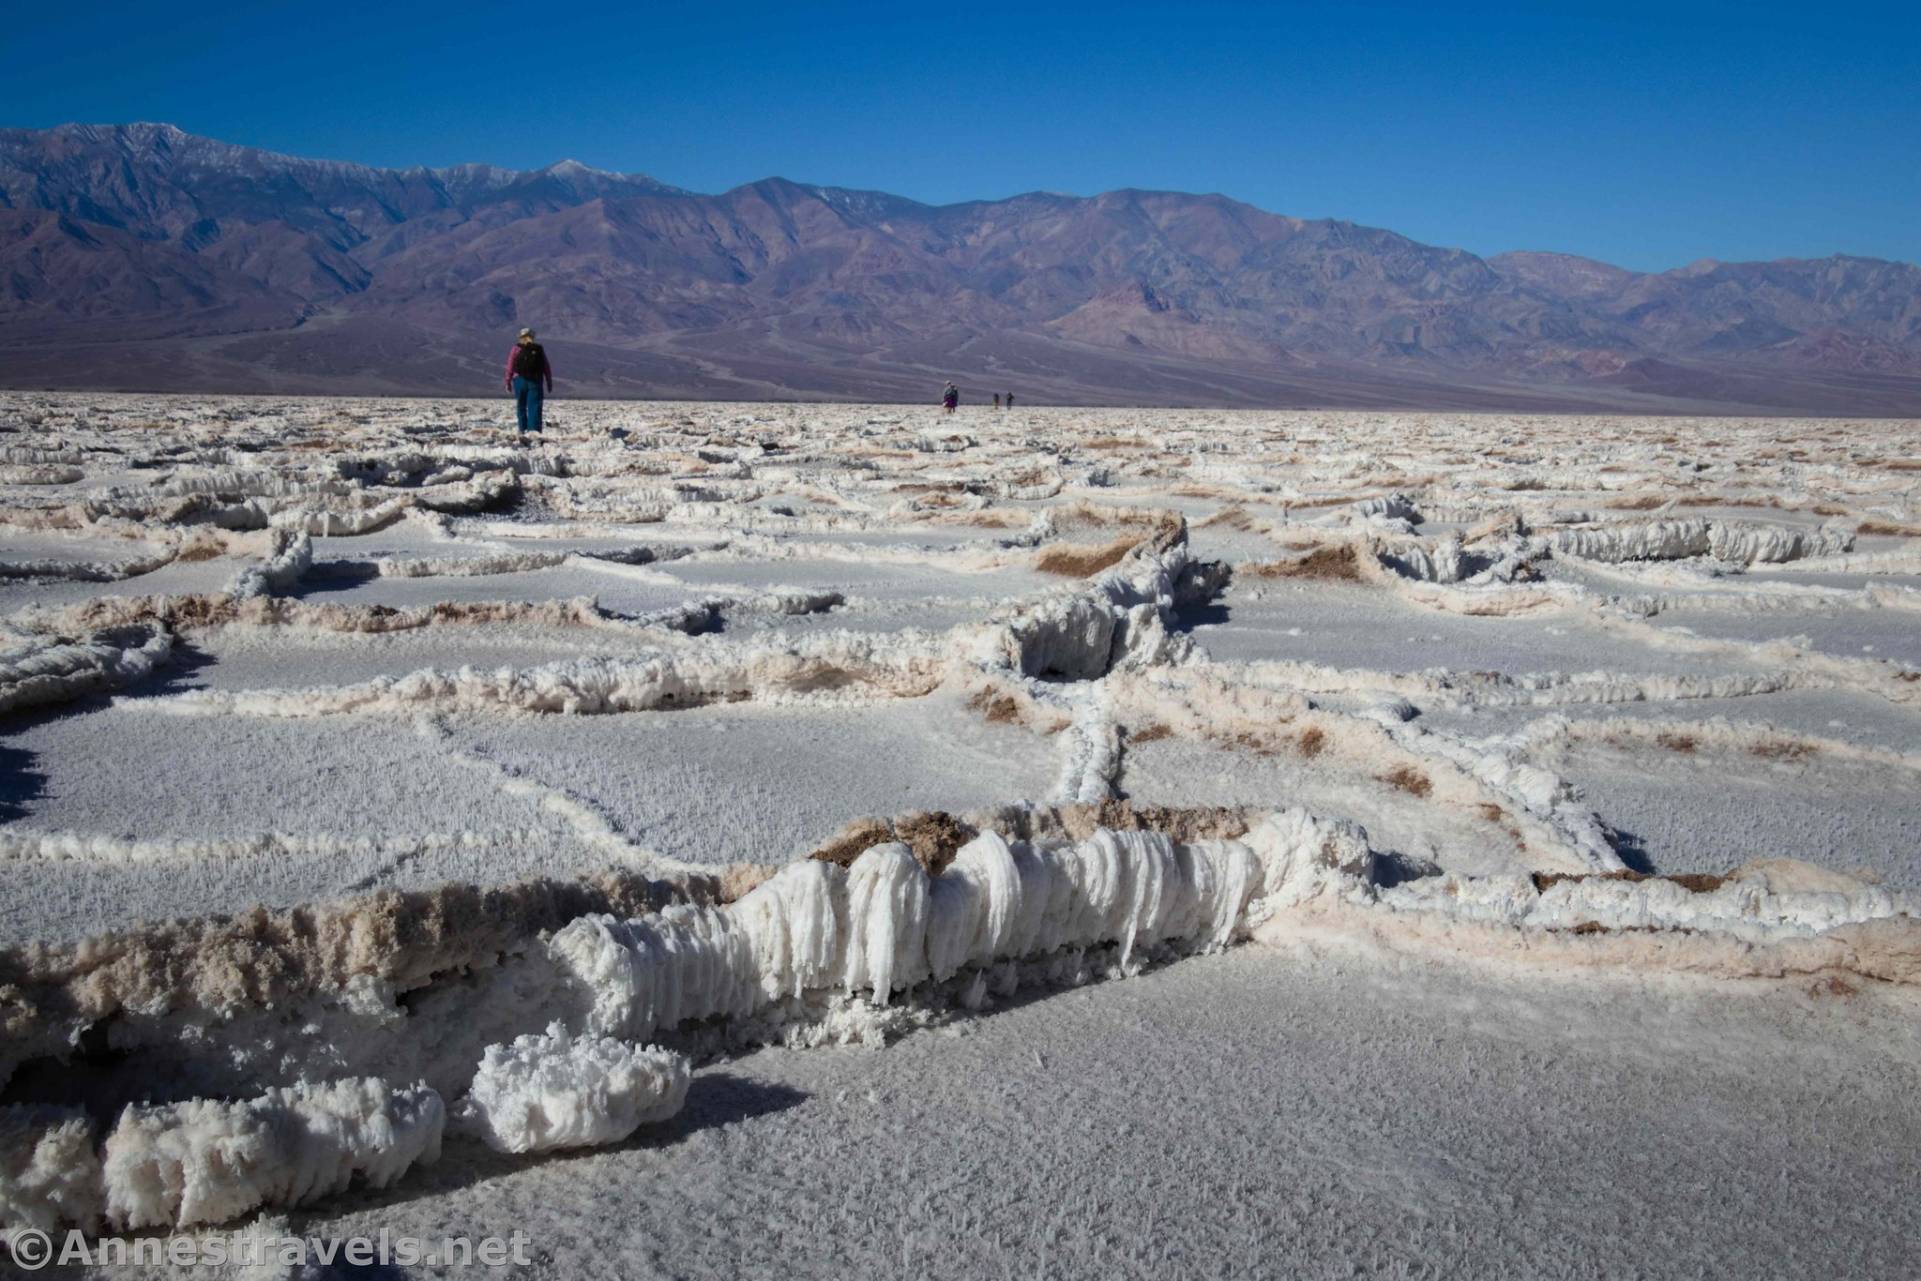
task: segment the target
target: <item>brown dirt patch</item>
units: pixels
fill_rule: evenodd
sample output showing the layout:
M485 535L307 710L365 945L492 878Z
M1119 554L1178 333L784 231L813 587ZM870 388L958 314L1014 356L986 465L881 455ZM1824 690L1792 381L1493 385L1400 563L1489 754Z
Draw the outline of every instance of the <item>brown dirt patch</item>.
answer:
M916 859L930 875L937 875L948 866L959 849L978 834L976 829L950 814L938 811L916 811L890 821L869 817L853 820L838 834L807 857L849 868L869 848L891 841L906 843Z
M1131 744L1143 744L1172 738L1174 733L1170 726L1157 722L1135 729L1129 729L1126 734L1126 741Z
M1778 761L1790 761L1803 759L1814 754L1817 749L1810 744L1782 739L1771 739L1754 744L1749 748L1750 754L1760 759Z
M1359 582L1361 577L1357 552L1352 544L1322 545L1296 560L1252 563L1236 566L1235 574L1262 579L1296 579Z
M181 542L176 551L176 559L185 562L201 562L217 559L226 554L226 548L219 538L203 533L190 536Z
M79 626L97 628L143 622L159 624L174 632L215 627L238 621L242 615L241 604L225 594L128 598L94 598L75 609L71 616Z
M1217 745L1263 757L1270 757L1278 754L1274 742L1247 731L1243 731L1232 735L1213 733L1208 737Z
M891 824L877 818L865 817L850 821L836 836L809 854L810 858L847 867L869 848L893 839Z
M937 874L951 862L955 854L979 833L947 812L914 812L894 821L894 836L907 844L918 861L932 874Z
M1083 839L1101 826L1116 831L1158 831L1180 844L1205 839L1237 839L1248 832L1247 816L1241 809L1220 807L1192 807L1136 806L1127 800L1108 800L1095 805L1063 807L1060 813L1063 828L1075 839Z
M1235 506L1222 509L1198 523L1197 528L1226 528L1242 531L1248 531L1253 527L1254 519L1244 508ZM1175 493L1179 494L1183 491L1177 489Z
M942 517L942 523L988 528L1013 528L1026 525L1029 521L1023 514L1007 510L982 510Z
M1309 758L1318 757L1326 748L1326 734L1319 726L1311 726L1303 730L1298 741L1301 754Z
M1649 880L1665 880L1678 885L1692 893L1706 893L1718 889L1728 878L1708 873L1683 873L1664 876L1652 875L1624 869L1619 871L1599 873L1532 873L1530 878L1537 892L1543 892L1552 886L1564 882L1578 882L1591 879L1624 881L1634 883Z
M1036 559L1035 566L1039 572L1071 577L1087 577L1114 566L1139 544L1139 539L1121 538L1103 546L1080 544L1061 544L1043 550Z
M994 724L1019 724L1022 719L1020 706L1016 700L1009 695L988 689L982 689L969 698L967 706L982 715L985 720Z
M1666 749L1679 754L1693 754L1698 748L1698 741L1689 735L1663 731L1656 736L1656 742Z
M1414 796L1424 798L1431 794L1432 787L1431 782L1427 775L1418 770L1408 766L1401 766L1381 777L1381 781Z
M1088 526L1105 528L1124 527L1156 529L1179 520L1178 515L1165 510L1147 507L1121 506L1079 501L1052 507L1049 512L1057 528L1070 528Z

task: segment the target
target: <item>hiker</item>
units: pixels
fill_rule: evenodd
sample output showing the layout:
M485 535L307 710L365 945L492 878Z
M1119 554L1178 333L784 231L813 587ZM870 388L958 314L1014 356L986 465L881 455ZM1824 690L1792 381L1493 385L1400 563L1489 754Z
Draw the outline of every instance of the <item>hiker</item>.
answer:
M950 380L946 383L941 400L945 413L952 414L956 409L959 398L959 391L955 383Z
M1000 393L994 393L993 398L993 407L998 411L1002 406Z
M510 353L505 372L506 386L515 398L519 433L540 434L542 427L542 407L544 394L552 392L552 370L543 348L536 340L532 328L522 328Z
M1014 407L1014 394L1010 391L1005 394L1005 407L1010 410Z

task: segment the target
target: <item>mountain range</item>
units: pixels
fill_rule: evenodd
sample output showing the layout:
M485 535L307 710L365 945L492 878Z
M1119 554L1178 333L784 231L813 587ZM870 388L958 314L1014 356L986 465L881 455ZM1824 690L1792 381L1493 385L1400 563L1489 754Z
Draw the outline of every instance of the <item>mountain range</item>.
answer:
M950 377L975 401L1010 390L1027 403L1921 415L1921 267L1862 257L1694 265L1641 274L1572 255L1522 251L1485 258L1345 221L1278 216L1222 196L1122 189L1087 198L1043 193L936 207L881 193L767 179L712 196L565 161L533 172L474 165L396 170L290 157L193 136L163 124L0 131L0 386L346 394L492 394L514 330L533 324L551 351L562 395L929 401Z

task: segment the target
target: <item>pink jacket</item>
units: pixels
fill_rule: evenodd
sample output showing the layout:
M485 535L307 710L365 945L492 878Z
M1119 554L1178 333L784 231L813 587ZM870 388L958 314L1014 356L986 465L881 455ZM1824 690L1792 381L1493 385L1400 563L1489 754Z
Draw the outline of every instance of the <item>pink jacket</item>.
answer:
M515 374L515 362L520 350L520 345L517 341L511 348L505 367L504 383L510 390ZM553 383L553 374L550 355L545 361L546 367L544 373L545 390L551 392Z

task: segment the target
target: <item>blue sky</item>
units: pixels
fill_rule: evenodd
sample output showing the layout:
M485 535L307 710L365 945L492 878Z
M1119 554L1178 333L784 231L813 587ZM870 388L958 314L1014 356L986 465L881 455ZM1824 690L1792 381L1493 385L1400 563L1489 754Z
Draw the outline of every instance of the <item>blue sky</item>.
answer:
M1042 189L1087 194L1122 186L1218 191L1288 215L1342 217L1481 253L1548 247L1651 270L1694 261L1854 253L1921 262L1921 5L1687 5L1267 4L946 5L648 4L287 5L206 0L174 5L95 0L12 11L0 26L0 124L39 127L66 121L166 120L196 133L302 154L388 165L476 160L532 168L566 156L710 192L772 175L948 202Z

